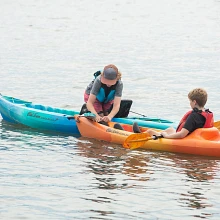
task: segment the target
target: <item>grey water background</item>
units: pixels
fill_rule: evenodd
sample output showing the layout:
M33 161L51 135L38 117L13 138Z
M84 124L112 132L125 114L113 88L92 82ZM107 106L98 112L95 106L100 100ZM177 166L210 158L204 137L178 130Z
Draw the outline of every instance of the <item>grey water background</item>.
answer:
M124 84L123 99L133 99L132 111L143 115L177 121L190 108L187 95L190 90L197 87L204 87L208 93L207 107L214 112L216 121L220 119L219 83L220 79L220 0L146 0L98 0L64 1L34 0L0 0L0 93L38 103L62 108L79 109L83 103L83 93L86 86L93 78L92 74L112 62L121 70ZM0 219L207 219L220 219L220 159L142 150L130 151L114 144L83 138L48 133L10 124L0 119Z

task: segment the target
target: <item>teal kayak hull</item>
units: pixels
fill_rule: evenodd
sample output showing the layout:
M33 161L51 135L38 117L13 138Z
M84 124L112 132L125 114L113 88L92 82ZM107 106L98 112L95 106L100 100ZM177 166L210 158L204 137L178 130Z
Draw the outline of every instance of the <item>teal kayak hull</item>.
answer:
M35 129L42 130L46 130L54 132L68 133L69 134L78 136L80 133L77 127L76 122L73 116L77 115L81 112L72 110L52 107L34 103L20 99L12 97L0 95L0 112L3 119L8 122L17 124L21 124ZM126 124L132 124L136 121L139 126L155 128L160 129L165 129L171 126L175 127L175 123L171 121L162 119L155 118L141 117L127 117L125 118L113 118L112 122L113 121Z
M33 128L41 130L45 130L57 132L68 133L72 134L79 135L79 131L76 125L75 118L70 117L79 114L79 112L77 111L70 110L58 108L54 108L49 106L45 106L40 104L34 104L34 103L15 98L6 96L0 96L0 112L3 119L11 123L20 124ZM69 119L69 117L73 119Z
M176 128L177 127L177 123L164 119L157 118L139 117L128 117L126 118L114 118L112 121L124 124L130 124L130 125L134 123L135 121L141 127L146 127L158 129L164 130L165 129L172 126L172 127Z

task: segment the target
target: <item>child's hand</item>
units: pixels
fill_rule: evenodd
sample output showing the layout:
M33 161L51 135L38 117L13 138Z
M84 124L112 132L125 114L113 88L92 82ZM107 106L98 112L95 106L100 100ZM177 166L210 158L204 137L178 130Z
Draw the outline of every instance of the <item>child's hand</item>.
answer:
M95 122L99 122L102 121L102 117L98 115L97 115L95 119L97 121Z
M103 116L105 117L102 117L102 121L109 122L111 121L111 117L107 116Z

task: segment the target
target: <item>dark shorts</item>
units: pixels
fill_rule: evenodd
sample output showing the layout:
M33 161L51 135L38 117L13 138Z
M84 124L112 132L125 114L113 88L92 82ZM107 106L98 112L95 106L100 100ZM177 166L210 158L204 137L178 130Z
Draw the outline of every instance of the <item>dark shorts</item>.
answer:
M110 110L111 105L113 104L113 100L106 103L102 103L96 99L94 103L94 107L97 113L102 112L106 112L109 108ZM84 101L87 103L89 96L88 94L84 93Z

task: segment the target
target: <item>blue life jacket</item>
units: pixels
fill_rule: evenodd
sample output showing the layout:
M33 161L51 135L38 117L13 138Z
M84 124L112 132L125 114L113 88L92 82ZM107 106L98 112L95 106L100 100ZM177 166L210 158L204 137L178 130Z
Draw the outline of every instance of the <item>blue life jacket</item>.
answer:
M97 99L98 100L103 103L106 103L113 100L115 96L115 90L118 83L118 82L117 80L116 84L109 87L105 84L101 83L101 87L99 91L99 92L96 97ZM101 71L98 71L94 73L94 76L95 78L101 74Z

